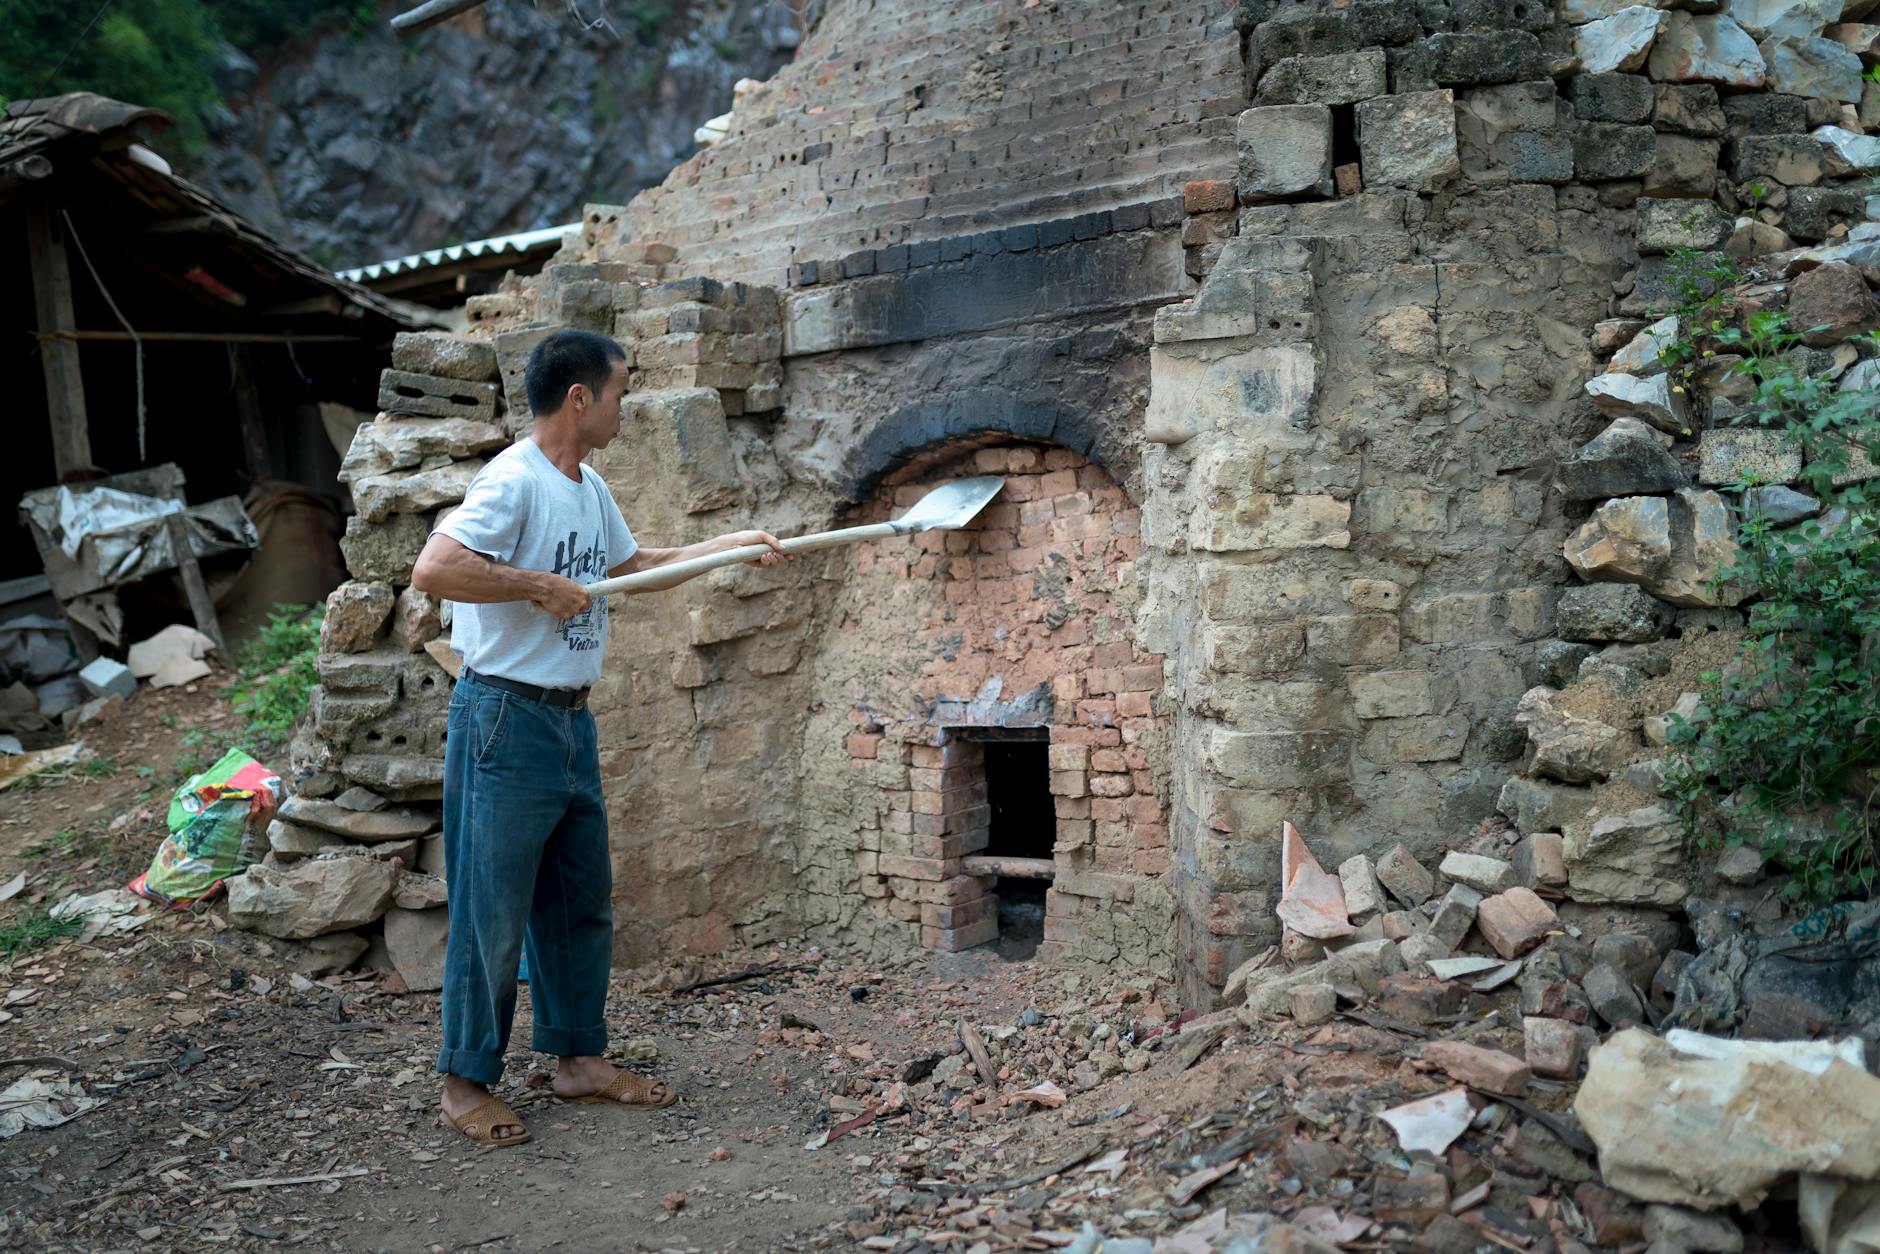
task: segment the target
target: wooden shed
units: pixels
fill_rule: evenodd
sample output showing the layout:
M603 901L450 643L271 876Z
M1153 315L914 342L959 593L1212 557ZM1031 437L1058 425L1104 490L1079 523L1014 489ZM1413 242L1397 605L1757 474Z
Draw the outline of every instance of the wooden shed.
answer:
M335 541L348 496L334 476L350 425L376 409L377 378L396 332L434 324L436 313L383 297L335 275L256 228L205 190L176 175L144 142L171 122L165 113L86 93L13 102L0 120L0 241L0 319L12 332L3 357L18 400L0 480L0 498L10 510L34 490L167 466L180 469L187 503L239 496L258 525L260 549L206 559L210 588L233 634L265 618L269 603L316 601L344 575ZM39 574L41 558L24 534L0 550L0 582ZM177 616L159 586L148 617ZM125 596L129 631L136 632L139 594ZM271 529L265 514L291 520Z

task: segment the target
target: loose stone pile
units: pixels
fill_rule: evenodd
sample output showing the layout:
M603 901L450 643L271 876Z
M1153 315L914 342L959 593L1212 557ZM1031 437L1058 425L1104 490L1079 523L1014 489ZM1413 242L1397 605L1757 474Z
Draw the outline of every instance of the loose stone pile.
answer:
M318 685L291 751L291 793L269 831L270 851L262 863L231 883L231 921L278 937L309 941L316 970L342 970L357 960L395 972L411 990L438 989L447 927L441 823L442 755L451 685L458 663L447 644L448 606L409 586L412 565L436 521L462 500L466 487L489 453L508 444L496 354L490 345L437 333L400 334L381 382L381 415L359 427L339 471L356 504L342 544L351 578L329 596L322 630Z

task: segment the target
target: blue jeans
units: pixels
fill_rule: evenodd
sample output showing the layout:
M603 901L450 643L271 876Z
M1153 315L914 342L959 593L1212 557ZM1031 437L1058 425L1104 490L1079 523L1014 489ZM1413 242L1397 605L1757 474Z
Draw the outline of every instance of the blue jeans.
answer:
M436 1070L487 1085L499 1079L514 1016L519 959L526 926L534 1016L532 1047L557 1056L601 1055L607 1042L604 1012L612 954L611 869L593 716L586 710L551 707L466 677L456 683L449 709L445 754L444 833L450 921L442 991L443 1037Z

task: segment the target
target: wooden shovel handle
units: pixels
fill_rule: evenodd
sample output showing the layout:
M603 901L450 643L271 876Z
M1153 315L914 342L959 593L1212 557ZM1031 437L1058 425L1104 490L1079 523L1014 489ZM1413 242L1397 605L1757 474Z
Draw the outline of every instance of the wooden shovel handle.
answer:
M588 591L596 598L665 583L676 576L687 579L716 568L752 562L773 551L766 545L751 545L588 584ZM780 545L790 553L806 552L858 542L911 533L920 528L903 528L899 523L888 522L812 534L783 540Z

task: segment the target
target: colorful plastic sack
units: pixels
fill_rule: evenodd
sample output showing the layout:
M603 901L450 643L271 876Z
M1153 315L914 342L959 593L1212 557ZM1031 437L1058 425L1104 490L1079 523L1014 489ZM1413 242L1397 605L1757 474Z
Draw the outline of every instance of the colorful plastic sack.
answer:
M130 891L173 908L215 895L227 878L258 861L265 848L265 831L277 808L281 785L278 775L240 750L232 750L211 767L186 781L174 794L166 820L170 833L160 845L149 869L126 886Z

